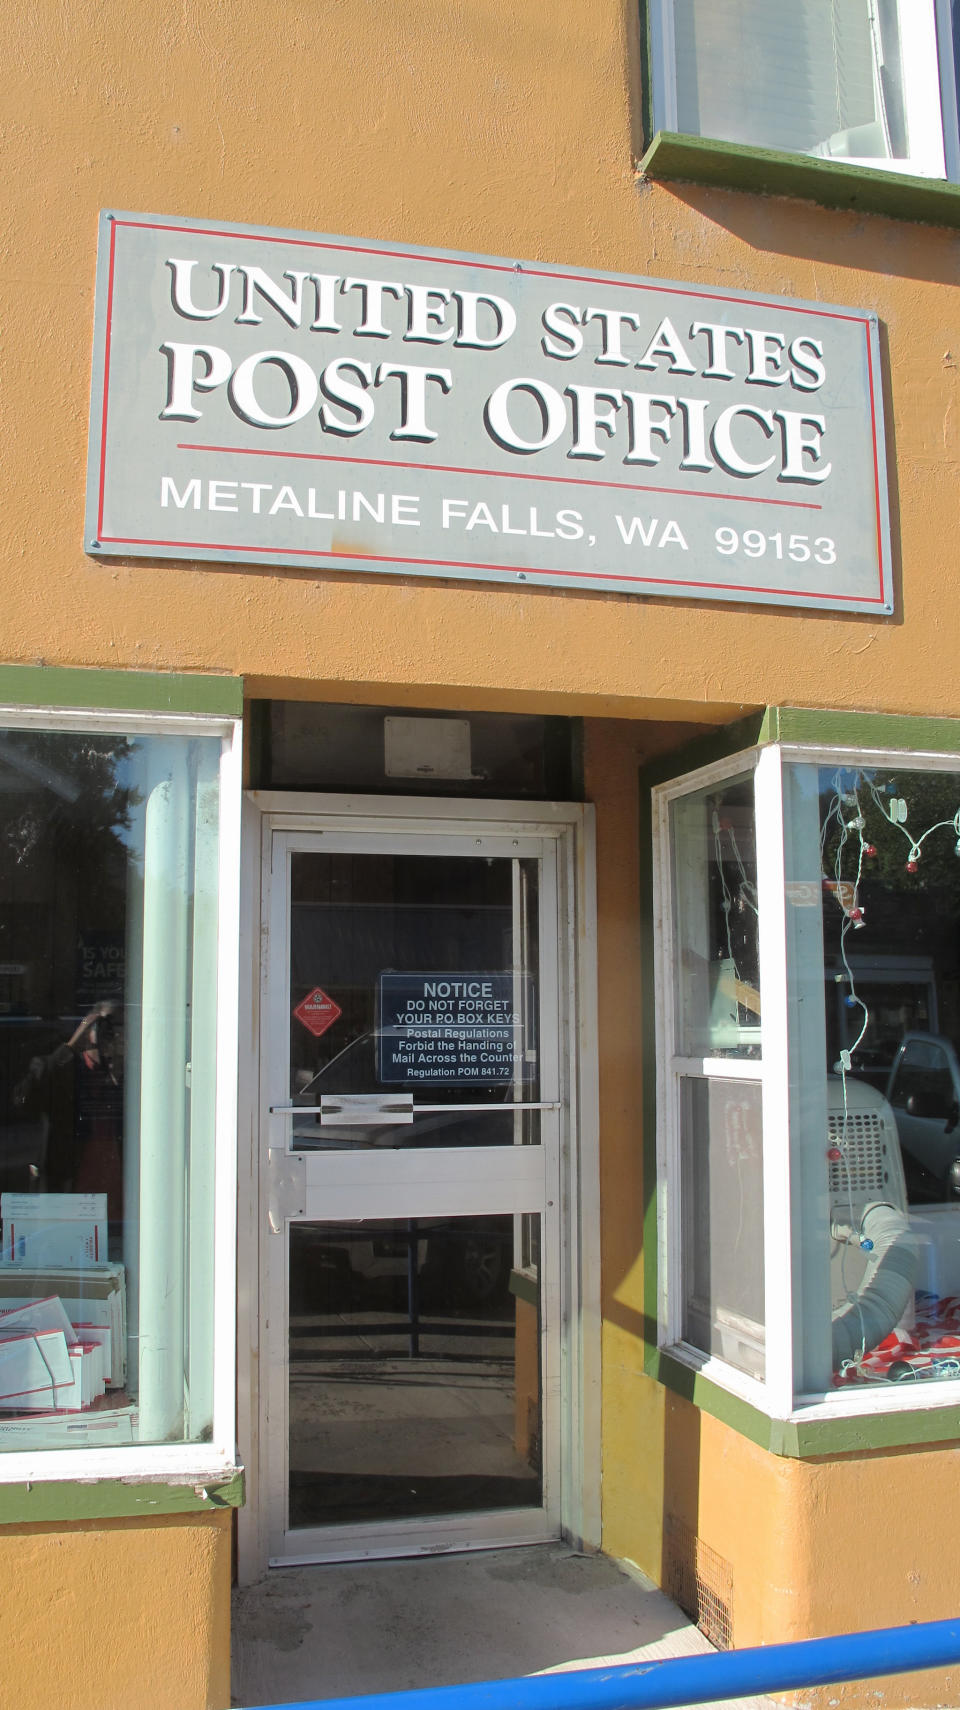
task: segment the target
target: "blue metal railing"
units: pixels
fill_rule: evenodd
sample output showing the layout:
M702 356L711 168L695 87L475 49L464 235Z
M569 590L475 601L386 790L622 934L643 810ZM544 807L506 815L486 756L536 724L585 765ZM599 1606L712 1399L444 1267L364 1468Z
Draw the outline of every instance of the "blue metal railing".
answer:
M960 1619L956 1619L690 1657L393 1693L264 1706L259 1710L669 1710L790 1689L828 1685L960 1663Z

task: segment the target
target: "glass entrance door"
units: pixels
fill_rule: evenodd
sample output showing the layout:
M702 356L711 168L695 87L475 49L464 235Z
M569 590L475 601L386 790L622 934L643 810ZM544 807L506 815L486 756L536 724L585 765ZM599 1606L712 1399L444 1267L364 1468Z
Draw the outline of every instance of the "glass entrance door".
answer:
M267 1370L262 1425L273 1562L385 1554L556 1536L559 1529L559 1141L561 1108L555 846L535 836L273 830L266 868L268 941L263 1001L265 1327Z

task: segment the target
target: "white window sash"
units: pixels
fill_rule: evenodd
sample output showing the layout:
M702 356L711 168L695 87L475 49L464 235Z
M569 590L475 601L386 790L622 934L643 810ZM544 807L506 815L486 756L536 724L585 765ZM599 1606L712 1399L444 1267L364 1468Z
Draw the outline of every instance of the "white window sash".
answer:
M775 1419L808 1423L845 1418L956 1408L960 1399L960 1380L939 1381L919 1395L916 1389L872 1387L805 1394L793 1392L795 1289L793 1264L788 989L783 792L783 766L791 760L830 765L909 765L917 771L960 771L960 754L901 749L777 744L686 774L658 787L653 794L654 937L657 1071L658 1267L658 1345L670 1356ZM680 1147L680 1083L684 1078L742 1078L762 1083L763 1111L765 1289L765 1382L754 1379L718 1357L687 1345L682 1338L683 1280L681 1266ZM761 1060L688 1057L677 1052L675 984L676 957L669 812L672 801L747 770L755 764L758 905L760 918L760 985L763 1001L763 1047Z
M769 1411L774 1418L787 1418L793 1406L794 1325L791 1203L790 1094L782 756L778 746L763 749L756 768L755 795L760 980L763 1044L762 1070L766 1372Z
M684 1081L712 1077L745 1080L763 1086L763 1065L761 1059L691 1058L678 1054L676 970L678 966L671 847L670 807L674 801L716 783L749 773L759 764L756 750L727 758L658 788L653 795L653 884L654 906L657 1094L658 1244L658 1345L711 1378L722 1373L721 1381L755 1405L770 1407L767 1385L682 1341L683 1302L680 1134L681 1086Z

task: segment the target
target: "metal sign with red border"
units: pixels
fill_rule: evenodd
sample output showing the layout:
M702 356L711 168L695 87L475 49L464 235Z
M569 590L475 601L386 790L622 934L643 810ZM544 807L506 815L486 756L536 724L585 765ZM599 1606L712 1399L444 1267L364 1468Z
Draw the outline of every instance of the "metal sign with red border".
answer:
M109 212L101 220L85 546L92 555L220 561L766 604L878 614L894 610L877 316L868 310L516 260L215 222Z

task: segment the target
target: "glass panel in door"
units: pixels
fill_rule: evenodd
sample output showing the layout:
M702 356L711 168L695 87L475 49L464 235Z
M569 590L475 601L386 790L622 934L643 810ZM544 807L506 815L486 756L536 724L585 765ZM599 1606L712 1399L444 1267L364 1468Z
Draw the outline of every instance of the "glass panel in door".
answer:
M503 1215L293 1223L290 1230L289 1321L289 1522L292 1529L420 1519L539 1506L542 1498L540 1293L534 1253L539 1247L539 1217Z
M295 1107L291 1145L299 1150L503 1146L540 1143L539 1112L526 1108L541 1098L537 1003L539 939L537 861L528 858L430 856L417 854L320 852L295 850L291 856L289 1094Z
M335 831L276 843L271 885L286 877L283 902L270 912L274 930L287 936L267 1007L279 1062L270 1111L290 1159L287 1171L270 1152L277 1285L271 1296L277 1321L268 1432L285 1417L283 1464L272 1450L271 1502L285 1514L277 1559L317 1559L350 1552L386 1554L476 1541L552 1535L558 1490L558 1446L553 1420L559 1368L557 1197L546 1189L557 1177L559 1124L555 874L540 840L418 835L419 849L374 833L368 841Z

